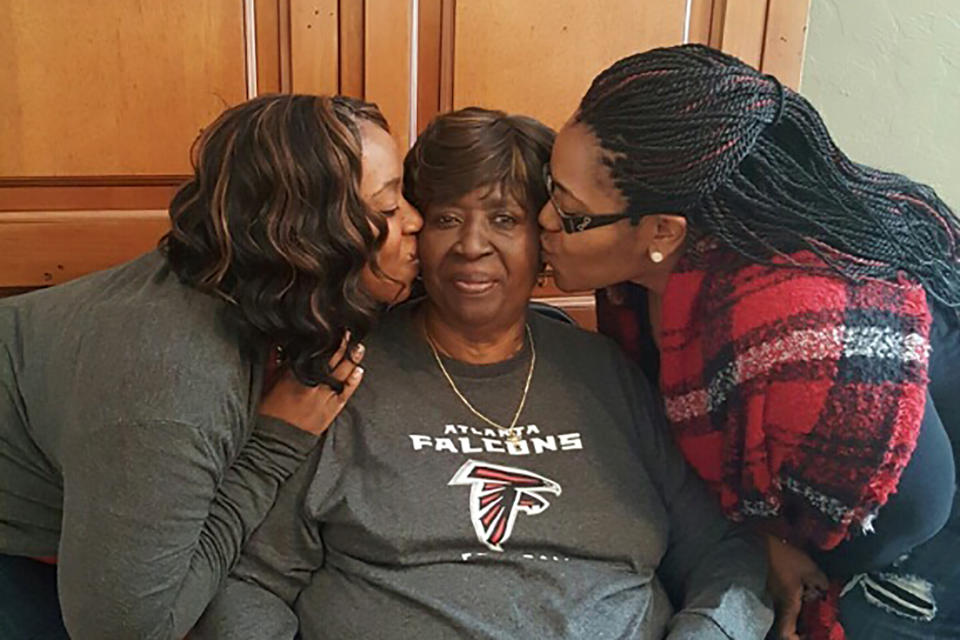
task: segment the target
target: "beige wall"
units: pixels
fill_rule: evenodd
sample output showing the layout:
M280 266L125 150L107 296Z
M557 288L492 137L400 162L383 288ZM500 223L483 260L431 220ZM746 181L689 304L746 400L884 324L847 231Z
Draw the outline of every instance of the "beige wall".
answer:
M812 0L802 91L820 111L837 143L855 160L884 169L896 171L932 185L956 213L960 214L960 0Z

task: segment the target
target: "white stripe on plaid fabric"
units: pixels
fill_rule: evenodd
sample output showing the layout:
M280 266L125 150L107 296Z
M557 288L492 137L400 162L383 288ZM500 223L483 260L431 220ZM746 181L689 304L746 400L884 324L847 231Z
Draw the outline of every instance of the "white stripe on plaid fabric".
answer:
M781 477L779 484L783 489L801 496L813 507L835 522L851 522L854 516L854 511L839 501L792 477ZM772 504L763 500L749 500L743 499L732 516L736 521L744 518L761 517L767 518L778 515L781 509L780 504ZM865 521L872 520L874 516L868 515Z
M801 496L815 508L835 522L839 523L852 521L854 514L852 509L838 500L821 492L810 486L792 477L784 477L782 483L783 488Z
M839 359L843 357L865 357L879 359L896 359L923 364L927 362L930 347L927 339L918 333L902 334L891 328L868 326L864 327L831 327L820 330L799 330L750 348L714 375L705 389L697 389L679 396L665 398L665 408L668 419L675 423L682 422L708 414L722 405L735 387L758 376L783 363Z
M859 356L880 359L898 359L908 362L913 361L924 363L928 360L929 346L927 340L920 335L915 333L904 335L888 327L868 326L846 327L844 331L844 357L851 357Z
M763 500L742 500L740 508L738 512L740 516L750 518L756 517L769 518L778 515L780 511L780 506L769 503Z

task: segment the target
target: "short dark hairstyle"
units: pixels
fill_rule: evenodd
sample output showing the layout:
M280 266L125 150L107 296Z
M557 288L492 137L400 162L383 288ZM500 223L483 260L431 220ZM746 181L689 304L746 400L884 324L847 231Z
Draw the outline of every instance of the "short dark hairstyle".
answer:
M192 151L194 175L173 197L169 210L172 228L160 241L160 250L182 282L226 300L256 343L280 345L294 374L302 383L340 385L330 377L329 360L349 328L357 337L369 330L379 306L358 284L365 264L376 265L375 254L386 235L386 224L364 205L359 187L362 176L360 121L368 121L387 130L387 123L375 105L348 98L305 95L271 95L256 98L228 110L202 132Z
M877 278L896 281L903 271L924 286L929 296L950 307L960 308L960 222L931 187L851 161L835 144L818 112L808 101L776 80L731 56L702 45L685 45L651 50L622 59L595 77L575 116L594 133L606 154L615 181L636 217L652 213L683 213L693 232L708 235L752 262L769 262L775 257L805 249L818 254L832 269L852 279Z
M511 195L529 212L537 213L546 203L548 196L542 173L542 166L548 162L555 135L553 130L533 118L476 107L470 107L437 116L420 135L405 157L404 196L417 208L423 210L431 205L450 204L473 190L484 187L500 187L505 195Z

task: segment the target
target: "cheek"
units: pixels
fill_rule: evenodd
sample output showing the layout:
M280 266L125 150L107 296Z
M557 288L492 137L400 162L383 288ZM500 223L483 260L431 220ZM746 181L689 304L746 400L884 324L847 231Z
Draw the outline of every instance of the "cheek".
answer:
M583 237L578 238L576 233L569 236L574 244L574 254L582 256L594 262L602 263L613 262L621 262L628 258L624 254L622 247L622 237L616 231L617 225L607 227L593 231L592 238L589 231L579 234Z
M375 298L380 299L382 294L383 283L381 279L375 275L368 263L363 269L360 276L360 285L362 289Z
M509 263L510 271L517 276L529 275L533 280L540 271L541 264L539 238L532 234L523 238L519 238L503 251Z
M444 242L442 235L429 231L422 231L418 238L418 250L422 274L425 279L436 276L441 262L448 249L449 243Z
M382 261L389 260L393 260L397 258L402 247L402 228L399 220L399 216L394 216L387 221L387 236L378 254L378 258Z

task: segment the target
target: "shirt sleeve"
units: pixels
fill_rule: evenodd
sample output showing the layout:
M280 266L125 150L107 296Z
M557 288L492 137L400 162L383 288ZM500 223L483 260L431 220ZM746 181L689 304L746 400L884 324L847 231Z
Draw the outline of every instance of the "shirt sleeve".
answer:
M309 458L281 489L274 506L256 532L252 535L226 585L217 595L190 636L192 640L223 638L256 640L270 638L293 638L289 631L291 623L294 635L299 627L293 607L301 591L308 585L312 575L323 564L324 550L318 524L303 511L307 495L313 484L322 449L318 446Z
M718 503L683 458L667 429L659 398L651 390L644 376L631 364L624 364L631 369L632 386L636 391L638 417L646 466L660 493L669 518L669 534L667 551L657 572L678 609L670 624L669 640L744 640L764 638L773 621L773 612L765 601L766 561L762 548L745 528L736 526L725 519Z
M63 522L59 553L60 598L66 627L72 638L106 640L117 638L181 639L193 626L237 560L245 542L262 521L275 500L278 491L316 445L317 437L277 419L259 416L251 436L227 468L223 450L210 443L203 428L171 420L103 425L65 443L64 480Z
M231 575L225 582L205 613L189 635L189 640L293 640L298 630L298 620L292 609L276 595L261 587Z

